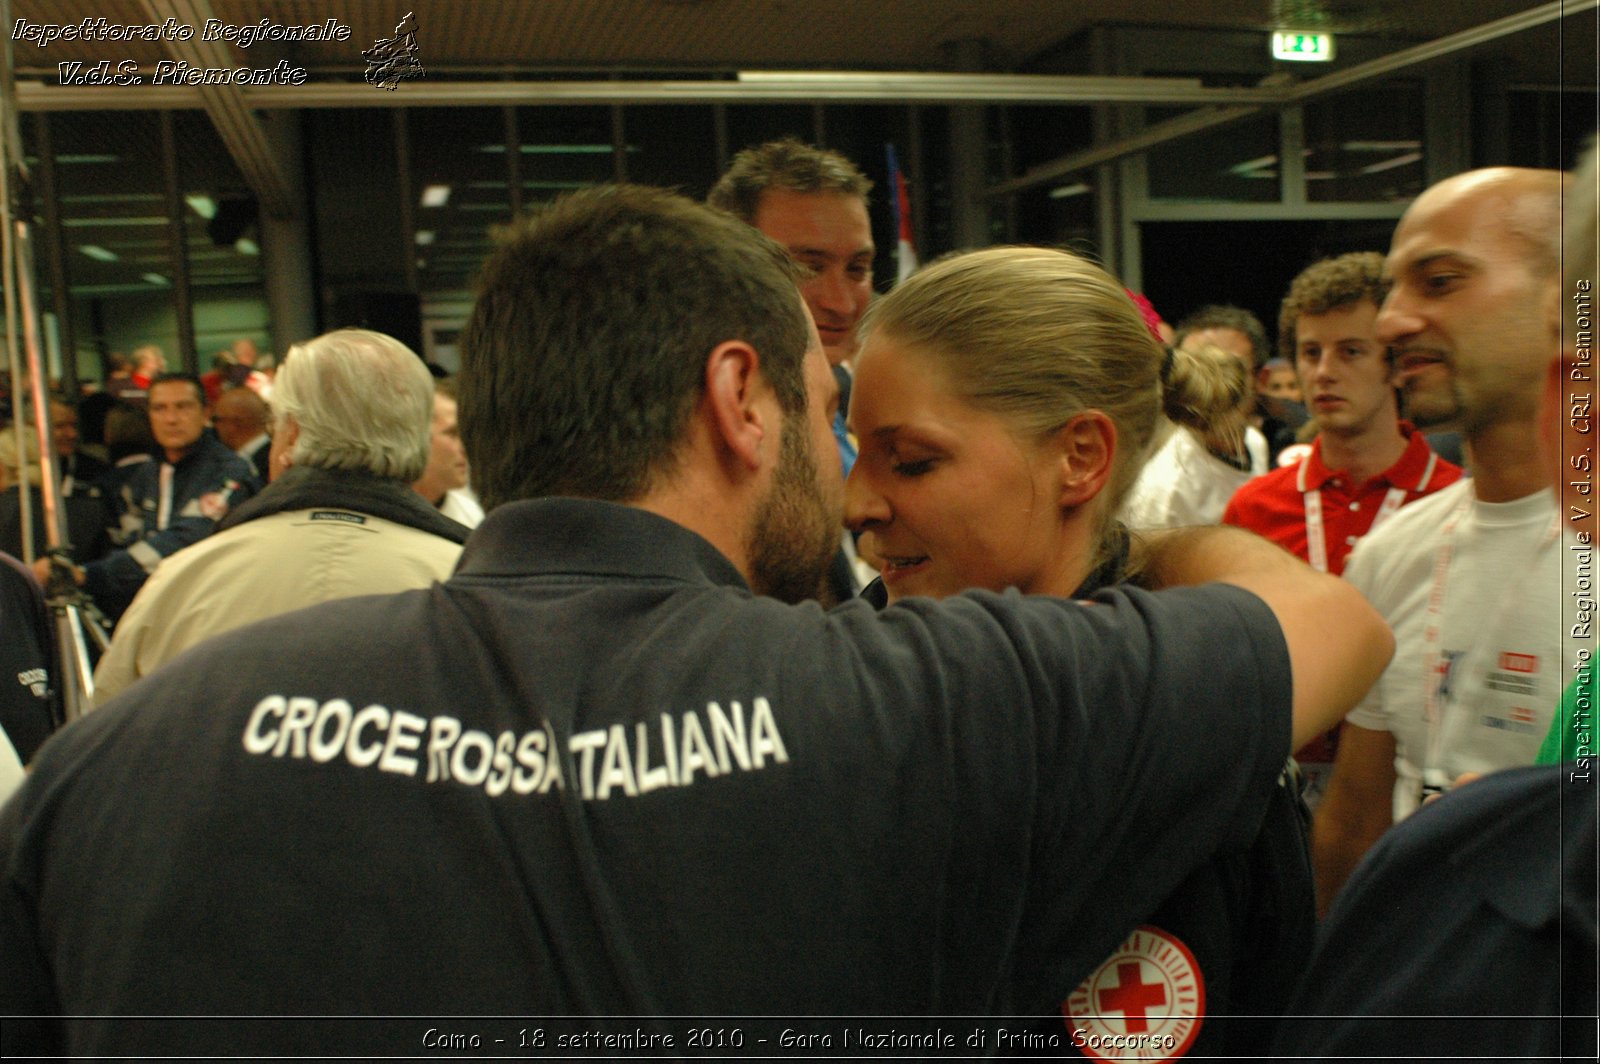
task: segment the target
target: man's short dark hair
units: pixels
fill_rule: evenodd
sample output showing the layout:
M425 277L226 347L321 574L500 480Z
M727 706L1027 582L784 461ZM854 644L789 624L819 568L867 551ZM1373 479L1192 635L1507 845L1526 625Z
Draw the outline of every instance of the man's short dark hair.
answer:
M148 395L158 385L175 382L180 382L188 384L193 388L197 401L203 406L208 405L207 398L202 384L196 375L177 371L160 373L152 379L147 390Z
M730 213L752 226L763 194L772 187L802 193L832 192L857 197L865 201L873 185L854 163L840 153L811 146L791 137L745 149L736 155L727 171L711 190L707 201L711 206Z
M1366 299L1381 308L1390 287L1383 277L1384 256L1376 252L1354 252L1320 261L1305 269L1293 280L1280 308L1278 327L1278 348L1281 355L1293 364L1297 347L1296 324L1299 317L1306 315L1320 315Z
M1270 354L1270 346L1263 323L1250 311L1233 305L1206 305L1182 319L1175 332L1174 345L1180 347L1189 334L1203 330L1224 328L1236 330L1248 338L1252 348L1254 368L1259 369Z
M640 497L677 462L691 411L703 393L706 358L720 342L743 339L759 352L761 369L786 414L803 412L807 403L803 366L810 335L796 281L796 269L779 246L732 217L663 190L617 184L567 195L506 230L480 276L478 297L459 341L459 426L470 460L473 484L486 509L523 498L566 495L627 502Z

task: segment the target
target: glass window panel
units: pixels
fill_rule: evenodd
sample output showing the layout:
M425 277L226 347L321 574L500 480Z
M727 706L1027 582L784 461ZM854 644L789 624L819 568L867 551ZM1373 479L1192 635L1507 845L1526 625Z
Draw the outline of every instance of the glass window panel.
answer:
M304 152L308 163L319 282L326 294L334 296L349 290L394 291L405 289L405 256L411 253L400 227L401 209L393 111L380 108L309 110L304 115Z
M631 182L674 188L695 200L703 200L718 176L715 149L714 109L710 106L651 105L625 108L624 127L628 147L627 174Z
M1148 156L1148 187L1150 199L1198 202L1271 203L1280 200L1279 161L1279 126L1276 114L1264 114L1153 149ZM1145 122L1149 126L1188 112L1182 108L1148 108Z
M747 147L751 147L787 136L792 136L806 143L814 142L815 126L812 109L808 106L782 105L729 105L726 109L728 136L728 148L730 156Z
M927 247L919 247L919 258L924 262L953 249L955 244L953 235L950 169L950 153L942 147L949 143L949 110L935 105L918 108L922 143L924 148L922 164L927 206Z
M1589 92L1515 91L1507 93L1507 106L1509 115L1508 160L1513 166L1571 170L1596 128L1596 97Z
M1021 243L1059 246L1098 261L1102 260L1097 241L1096 197L1092 173L1070 177L1023 191L1016 196L1017 241Z
M517 109L520 144L519 164L524 206L546 202L561 192L613 181L616 174L614 159L611 107L525 107ZM633 153L630 149L629 168Z
M74 329L80 365L95 361L84 354L131 350L145 343L159 344L174 369L181 364L171 285L170 241L161 158L161 138L157 114L145 112L63 112L49 116L56 164L56 184Z
M413 253L418 262L418 286L423 295L468 288L491 247L490 228L512 219L507 150L507 121L504 107L480 108L416 108L407 113L411 169L411 206L415 229ZM528 108L514 112L522 136ZM519 157L526 178L527 162Z
M180 190L184 200L185 238L198 360L202 372L211 367L215 353L240 338L252 339L263 354L273 352L263 281L257 202L212 123L202 111L181 111L174 114Z
M1406 202L1425 188L1423 83L1419 81L1391 81L1370 89L1351 90L1331 98L1308 102L1304 107L1306 194L1310 202Z
M1011 105L1007 109L1012 132L1012 163L1015 177L1035 166L1088 147L1093 144L1093 126L1091 110L1086 107L1067 107L1056 105Z
M894 143L900 168L910 182L913 171L907 136L907 107L892 105L829 105L824 110L824 129L828 147L853 161L874 185L869 195L869 216L876 253L874 263L874 284L878 291L887 291L894 284L898 268L898 233L894 226L894 189L888 163L887 145ZM908 186L908 195L914 196L918 193Z

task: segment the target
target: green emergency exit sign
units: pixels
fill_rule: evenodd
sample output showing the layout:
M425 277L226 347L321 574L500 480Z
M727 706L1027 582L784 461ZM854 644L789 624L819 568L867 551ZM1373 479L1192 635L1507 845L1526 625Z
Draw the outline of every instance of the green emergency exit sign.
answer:
M1332 61L1334 54L1334 40L1332 34L1296 32L1275 32L1272 39L1272 57L1279 60L1321 62Z

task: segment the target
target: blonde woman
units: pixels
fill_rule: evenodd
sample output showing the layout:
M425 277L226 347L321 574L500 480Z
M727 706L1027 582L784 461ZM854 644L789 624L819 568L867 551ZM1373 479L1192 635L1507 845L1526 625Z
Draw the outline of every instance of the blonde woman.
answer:
M1168 528L1219 523L1231 496L1249 480L1268 471L1269 454L1265 437L1249 427L1249 413L1255 405L1249 372L1234 354L1214 345L1190 344L1188 361L1209 363L1206 372L1219 379L1224 390L1234 401L1184 425L1165 426L1153 455L1144 464L1118 516L1131 528Z
M869 595L881 606L914 596L945 597L971 588L1080 597L1138 575L1138 549L1116 517L1152 444L1179 424L1209 427L1238 405L1239 391L1219 361L1201 353L1167 352L1155 340L1121 286L1102 270L1076 255L1048 249L997 248L941 259L874 304L865 322L849 416L861 450L847 484L847 520L886 567ZM1193 874L1080 987L1062 986L1062 1017L1048 1024L1068 1047L1077 1029L1109 1035L1164 1031L1178 1051L1211 1054L1250 1052L1270 1039L1271 1020L1230 1026L1222 1017L1281 1013L1311 941L1312 891L1298 796L1282 785L1262 825L1243 825L1235 844ZM1152 995L1118 996L1132 974L1150 983L1163 973L1169 981L1159 1004ZM1205 699L1204 677L1196 677L1196 701Z

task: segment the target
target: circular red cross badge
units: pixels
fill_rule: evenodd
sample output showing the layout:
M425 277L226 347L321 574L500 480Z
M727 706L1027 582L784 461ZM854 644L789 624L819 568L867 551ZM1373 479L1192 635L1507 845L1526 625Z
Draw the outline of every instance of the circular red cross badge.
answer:
M1205 1015L1204 977L1191 951L1180 939L1158 928L1142 924L1062 1003L1061 1011L1070 1031L1071 1043L1086 1056L1101 1059L1168 1061L1181 1057L1192 1047Z

